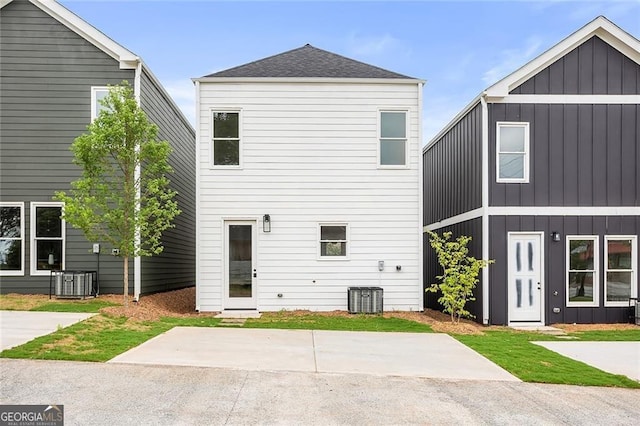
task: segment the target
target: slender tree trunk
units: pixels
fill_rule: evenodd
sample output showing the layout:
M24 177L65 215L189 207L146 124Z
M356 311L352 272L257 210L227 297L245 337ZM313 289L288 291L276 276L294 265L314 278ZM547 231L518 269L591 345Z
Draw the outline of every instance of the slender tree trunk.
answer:
M128 286L129 275L128 266L128 256L124 256L123 258L124 266L123 264L124 286L123 292L124 306L128 306L128 291L129 293Z

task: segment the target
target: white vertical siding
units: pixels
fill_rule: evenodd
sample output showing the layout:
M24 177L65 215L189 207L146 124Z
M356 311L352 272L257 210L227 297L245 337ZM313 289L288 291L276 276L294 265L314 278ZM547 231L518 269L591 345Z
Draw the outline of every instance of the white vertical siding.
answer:
M198 211L199 230L198 297L200 311L217 311L222 309L223 261L223 218L254 218L258 220L258 309L262 311L289 309L331 310L347 308L346 288L350 286L379 286L384 288L385 310L422 310L422 284L420 280L422 265L419 171L420 151L419 130L420 126L419 93L422 85L416 84L266 83L200 83L198 145L199 194ZM380 169L377 165L379 109L407 109L409 122L409 167L405 169ZM210 162L211 134L211 110L241 110L242 169L212 169ZM317 260L319 222L348 222L350 229L349 260ZM272 233L262 233L261 219L264 214L271 214ZM385 271L378 272L378 260L385 260Z

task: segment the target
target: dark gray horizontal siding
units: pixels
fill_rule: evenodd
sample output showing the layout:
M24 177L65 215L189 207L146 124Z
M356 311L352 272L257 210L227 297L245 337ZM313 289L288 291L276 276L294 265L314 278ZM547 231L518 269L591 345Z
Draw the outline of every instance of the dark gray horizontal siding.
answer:
M640 94L640 66L598 37L594 36L509 93L516 94L607 94L612 95Z
M490 205L495 206L640 206L640 178L638 165L640 161L640 106L636 105L544 104L489 104L489 143ZM496 182L496 125L498 121L530 122L530 182L525 184Z
M490 221L490 257L496 261L490 268L489 282L490 286L490 324L506 324L508 320L507 278L508 270L507 245L507 233L519 231L544 232L544 269L546 320L547 324L560 323L611 323L626 322L628 318L628 308L604 307L604 235L638 235L640 231L640 216L491 216ZM596 235L600 237L599 252L599 280L600 307L566 307L566 235ZM551 232L559 232L562 238L561 242L551 242L549 236ZM560 313L553 313L553 308L560 308Z
M134 70L120 70L118 62L25 0L16 0L1 9L0 20L0 200L7 202L25 202L25 277L2 277L1 292L44 293L49 292L49 277L30 276L30 201L51 201L55 191L70 189L70 182L80 177L80 169L72 163L72 155L69 148L76 137L85 132L90 120L91 86L102 86L120 83L123 79L133 83ZM80 232L66 225L66 269L96 270L96 255L90 253L91 245ZM102 293L122 292L122 260L109 255L111 247L103 246L103 252L100 256L100 277Z
M434 142L423 154L424 204L424 224L427 225L481 207L482 199L481 179L482 171L482 156L481 147L482 139L481 108L479 103L463 117L448 131L441 138Z
M142 259L142 293L162 291L195 285L195 132L174 107L164 93L154 82L144 69L141 80L141 104L151 121L159 127L159 139L169 141L173 149L170 159L170 163L175 172L170 176L171 186L178 193L177 200L181 213L174 222L175 228L166 231L163 236L164 250L162 254L150 258L146 257Z
M450 226L435 230L439 234L446 232L453 232L452 238L456 238L463 235L473 237L468 246L469 250L469 255L478 259L482 258L482 218L477 218ZM424 289L437 282L436 277L443 273L442 267L439 265L435 251L431 247L429 241L429 235L424 233L423 241L424 245ZM482 322L482 281L480 276L480 281L474 291L475 301L467 303L466 309L474 316L475 321ZM442 294L427 292L424 299L424 307L429 309L442 310L442 306L437 301Z

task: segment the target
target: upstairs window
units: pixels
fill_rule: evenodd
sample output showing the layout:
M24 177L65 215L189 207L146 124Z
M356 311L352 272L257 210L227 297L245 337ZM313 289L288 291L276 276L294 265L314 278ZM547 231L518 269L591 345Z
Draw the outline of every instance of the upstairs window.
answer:
M239 112L213 112L213 131L212 164L216 167L223 167L227 166L236 167L240 166L240 116Z
M333 223L331 224L319 224L319 231L320 236L319 247L319 255L320 259L346 259L348 256L348 224L339 223Z
M91 121L93 121L98 117L100 112L106 108L100 102L108 95L109 91L109 87L91 87Z
M10 203L0 203L0 276L20 275L24 275L24 270L23 266L24 260L24 222L23 203Z
M506 183L525 183L529 182L529 123L498 122L497 125L496 150L497 154L496 165L497 182Z
M379 165L382 167L405 167L407 163L407 111L381 111L379 125Z
M605 291L605 306L621 306L625 307L629 306L629 299L633 297L637 297L637 236L605 236L605 283L604 287Z
M32 275L48 275L50 270L60 270L64 268L65 228L65 222L61 219L62 213L62 203L31 203L31 230L32 240L31 245Z
M567 274L567 306L598 306L599 302L598 291L598 236L567 236L567 263L568 267Z

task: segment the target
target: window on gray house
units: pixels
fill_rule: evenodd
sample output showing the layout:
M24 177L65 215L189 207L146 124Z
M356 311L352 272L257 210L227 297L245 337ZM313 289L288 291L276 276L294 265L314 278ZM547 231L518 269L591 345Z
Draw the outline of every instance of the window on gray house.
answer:
M42 203L44 205L38 205L33 202L31 212L34 221L32 230L34 230L32 254L35 263L35 267L33 273L37 274L37 271L41 271L58 270L63 269L64 259L64 223L61 218L62 212L62 205L54 205Z
M529 181L529 123L498 122L497 127L497 182L510 183L525 183Z
M0 206L0 275L14 275L23 273L23 218L21 205L7 203Z

